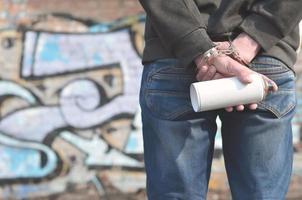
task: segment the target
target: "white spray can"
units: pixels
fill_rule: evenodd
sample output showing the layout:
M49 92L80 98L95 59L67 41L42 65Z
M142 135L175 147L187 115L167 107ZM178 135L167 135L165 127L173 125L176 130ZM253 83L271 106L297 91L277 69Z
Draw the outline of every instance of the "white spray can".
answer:
M253 103L257 103L263 100L269 91L272 87L261 75L257 74L252 74L252 83L246 84L242 83L237 77L225 78L214 80L192 83L190 87L190 93L191 101L194 111L197 112L212 110L233 106Z

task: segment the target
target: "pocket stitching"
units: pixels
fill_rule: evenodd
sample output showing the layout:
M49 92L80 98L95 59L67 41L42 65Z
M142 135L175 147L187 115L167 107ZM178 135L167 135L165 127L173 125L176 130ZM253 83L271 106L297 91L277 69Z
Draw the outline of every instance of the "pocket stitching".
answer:
M188 74L172 74L174 75L170 74L154 74L150 79L160 80L171 79L176 80L174 79L183 80L192 80L192 76ZM183 76L178 76L181 75Z
M155 93L155 94L158 93L156 92L161 93L161 92L157 92L160 91L159 90L152 90L146 89L144 92L144 97L146 104L147 107L152 114L159 117L160 118L168 120L173 119L176 117L174 116L179 116L190 111L191 111L191 109L187 107L185 107L181 109L176 110L171 113L166 115L162 115L158 114L157 110L159 109L153 109L155 108L153 104L150 99L148 101L148 97L150 97L150 94ZM175 95L178 93L172 94L171 93L169 94L165 93L166 96L170 96L185 97L183 96L179 96Z
M295 77L295 75L292 69L285 64L285 63L278 59L273 57L267 56L261 56L257 58L263 58L266 60L264 61L260 61L256 59L250 63L251 67L249 68L257 70L260 72L272 70L273 71L269 71L273 74L281 73L285 73L290 71ZM264 66L274 66L272 67L266 67ZM261 69L261 65L265 67L263 67Z
M260 102L261 103L257 103L260 105L264 108L270 111L278 117L276 118L280 118L282 117L292 110L295 106L295 104L290 104L282 113L277 110L271 106L269 106Z
M277 109L273 106L267 105L264 101L257 103L262 106L262 107L267 109L273 113L279 118L287 114L290 110L296 106L296 104L295 100L291 101L288 102L288 106L280 111L278 111L282 109ZM276 95L281 95L283 94L288 95L292 95L291 93L295 92L295 89L281 89L283 90L278 90L276 93ZM292 97L287 97L290 98Z

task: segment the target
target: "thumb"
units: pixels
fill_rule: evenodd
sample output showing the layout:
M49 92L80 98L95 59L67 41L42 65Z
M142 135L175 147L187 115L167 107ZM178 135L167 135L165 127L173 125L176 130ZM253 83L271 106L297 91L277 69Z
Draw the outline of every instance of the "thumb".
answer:
M270 88L268 89L270 89L274 92L276 92L278 90L278 86L277 85L274 81L270 79L266 76L261 74L264 79L269 85Z

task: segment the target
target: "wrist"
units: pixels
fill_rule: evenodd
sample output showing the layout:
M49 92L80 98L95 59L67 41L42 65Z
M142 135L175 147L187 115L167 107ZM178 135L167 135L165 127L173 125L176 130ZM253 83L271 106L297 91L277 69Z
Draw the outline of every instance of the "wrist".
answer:
M261 47L257 42L248 35L245 33L240 33L232 42L232 43L239 53L241 58L247 62L249 63L255 57L259 51Z

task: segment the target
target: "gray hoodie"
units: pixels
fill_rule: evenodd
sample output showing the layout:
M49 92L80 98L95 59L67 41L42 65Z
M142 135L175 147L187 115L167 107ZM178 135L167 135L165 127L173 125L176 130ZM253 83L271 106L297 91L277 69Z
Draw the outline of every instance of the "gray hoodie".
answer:
M183 65L192 65L194 58L203 53L214 46L212 41L222 41L232 39L242 32L246 33L260 44L261 49L258 55L268 55L279 59L292 68L296 60L297 55L296 51L299 45L299 31L298 24L302 17L302 0L139 0L147 14L145 29L145 47L143 55L143 63L162 58L176 58L180 60Z

